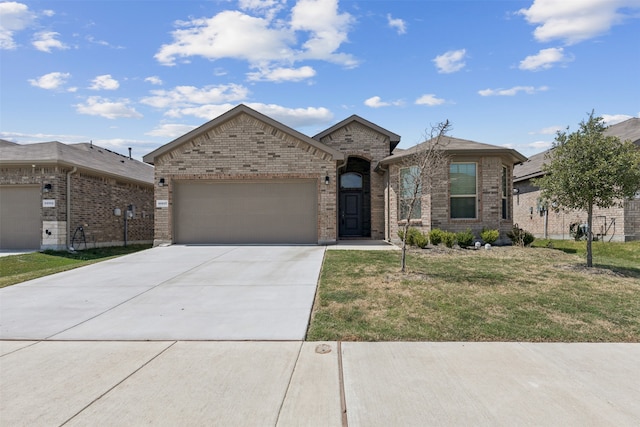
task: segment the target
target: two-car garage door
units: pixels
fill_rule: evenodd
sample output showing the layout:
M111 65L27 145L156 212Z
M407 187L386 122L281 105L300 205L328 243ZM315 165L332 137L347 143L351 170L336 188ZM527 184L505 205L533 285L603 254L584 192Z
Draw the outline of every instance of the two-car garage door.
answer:
M263 244L306 243L318 243L317 222L317 181L311 180L296 179L292 180L236 181L174 181L173 194L173 210L174 242L181 244L238 244L259 243Z

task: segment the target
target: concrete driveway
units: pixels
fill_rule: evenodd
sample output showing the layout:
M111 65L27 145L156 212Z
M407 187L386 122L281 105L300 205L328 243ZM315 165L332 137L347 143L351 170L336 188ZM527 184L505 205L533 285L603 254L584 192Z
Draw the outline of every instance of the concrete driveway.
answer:
M301 340L305 337L325 248L316 246L175 246L158 247L130 255L0 289L0 339L62 340Z

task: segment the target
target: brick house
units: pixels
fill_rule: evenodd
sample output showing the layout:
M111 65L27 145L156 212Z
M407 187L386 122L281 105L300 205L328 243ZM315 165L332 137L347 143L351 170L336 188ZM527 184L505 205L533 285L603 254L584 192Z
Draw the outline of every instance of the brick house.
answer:
M143 157L145 162L155 165L155 244L171 243L190 244L223 243L288 243L331 244L340 239L355 238L397 240L398 171L402 154L392 155L401 137L355 115L310 138L244 105L240 105ZM427 229L434 226L453 230L471 228L478 231L484 226L506 230L512 226L510 210L502 219L502 178L510 195L513 164L527 159L514 150L452 138L450 150L456 165L467 165L465 171L476 179L473 198L473 217L451 218L448 192L450 188L446 175L438 188L438 195L424 195L424 206L433 205L431 210L423 209L423 217L414 224ZM508 197L507 210L512 201Z
M562 209L557 210L545 205L541 197L541 190L533 184L532 180L543 175L542 169L548 150L530 157L528 161L514 168L514 193L513 197L514 213L514 222L538 238L565 239L571 239L570 228L571 224L587 224L587 211L567 210ZM640 239L640 196L630 200L622 200L619 206L614 206L606 209L594 207L593 218L593 231L595 236L606 241L627 241ZM640 118L632 118L625 121L609 127L605 130L605 135L616 136L624 141L630 140L640 147Z
M65 144L58 142L48 142L22 145L0 139L0 249L65 249L71 247L81 249L102 246L116 246L131 243L151 243L153 239L153 168L144 163L89 143L75 144Z

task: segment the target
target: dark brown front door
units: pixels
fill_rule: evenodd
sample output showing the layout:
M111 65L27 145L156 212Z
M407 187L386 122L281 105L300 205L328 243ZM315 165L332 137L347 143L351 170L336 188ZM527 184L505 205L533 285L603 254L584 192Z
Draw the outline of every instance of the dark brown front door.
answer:
M340 209L340 237L355 237L362 236L363 231L362 218L362 192L341 192Z

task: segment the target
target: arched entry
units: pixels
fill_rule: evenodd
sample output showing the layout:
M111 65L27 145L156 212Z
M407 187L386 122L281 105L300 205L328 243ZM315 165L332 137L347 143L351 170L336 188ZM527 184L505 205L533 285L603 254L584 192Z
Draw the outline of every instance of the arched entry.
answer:
M339 237L370 237L371 233L371 208L370 185L370 162L361 158L353 157L349 157L345 168L341 170L339 177Z

